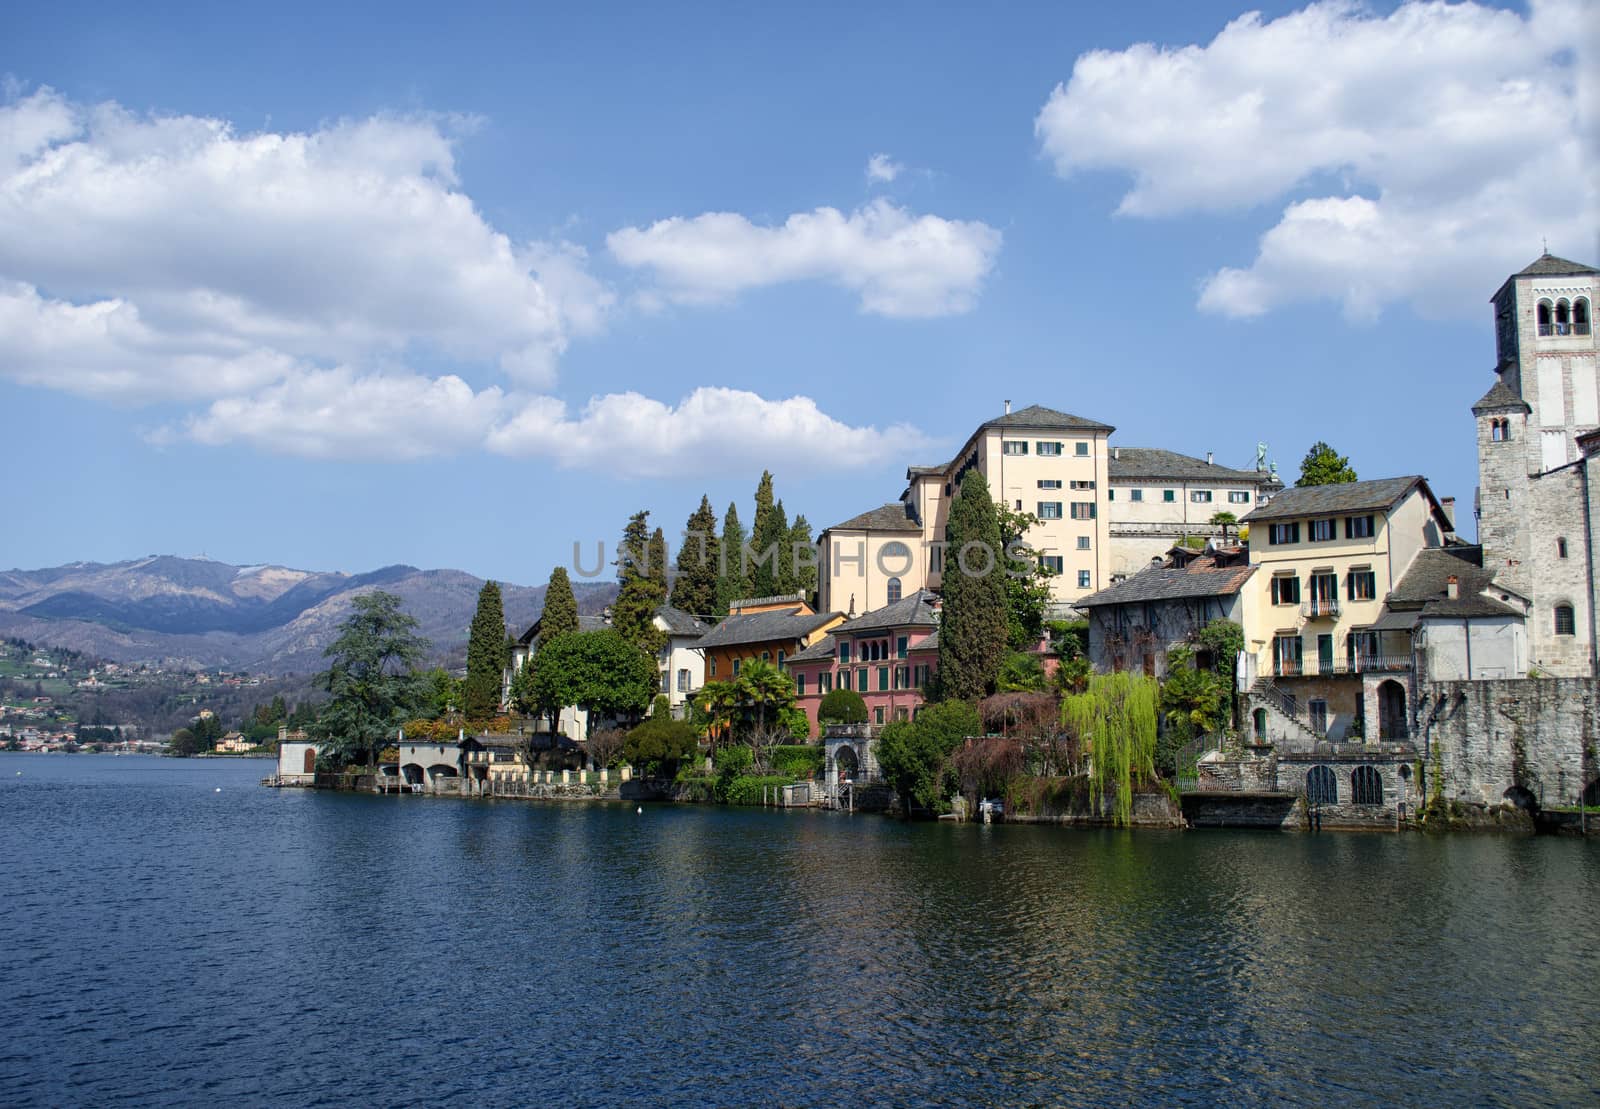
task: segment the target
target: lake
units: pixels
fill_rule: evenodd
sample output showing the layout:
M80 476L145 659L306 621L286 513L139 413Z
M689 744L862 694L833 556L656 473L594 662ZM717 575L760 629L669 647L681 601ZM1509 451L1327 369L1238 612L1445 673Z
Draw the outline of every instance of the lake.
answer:
M689 807L469 801L264 790L264 761L0 754L0 1101L12 1106L138 1103L309 1104L812 1104L1445 1103L1600 1104L1600 845L1575 840L1226 832L1155 833L900 823L879 817Z

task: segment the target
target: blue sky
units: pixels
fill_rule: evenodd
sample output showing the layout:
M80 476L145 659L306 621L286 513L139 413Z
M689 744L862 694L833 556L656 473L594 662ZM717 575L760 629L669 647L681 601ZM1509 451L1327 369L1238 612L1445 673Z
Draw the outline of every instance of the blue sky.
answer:
M61 4L0 9L0 435L13 466L0 565L27 567L167 552L355 571L400 561L537 584L581 542L612 541L636 508L674 534L705 492L720 512L770 467L787 508L821 527L898 496L906 465L941 461L1008 397L1113 423L1115 444L1164 447L1246 466L1259 439L1291 480L1309 443L1327 438L1367 477L1422 472L1469 511L1475 475L1470 405L1493 381L1488 296L1540 251L1599 261L1593 72L1578 5L1555 0L1528 8L1263 5L1078 6L596 6L503 10L473 5L275 5L270 12Z

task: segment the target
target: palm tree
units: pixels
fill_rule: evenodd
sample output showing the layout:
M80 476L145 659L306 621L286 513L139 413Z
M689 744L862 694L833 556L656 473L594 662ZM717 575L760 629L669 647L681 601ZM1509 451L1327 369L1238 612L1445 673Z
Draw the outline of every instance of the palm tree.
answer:
M1222 527L1222 538L1225 544L1228 537L1228 529L1238 523L1237 516L1232 512L1225 510L1220 510L1213 514L1209 521L1210 525Z
M705 683L695 697L695 703L707 721L707 740L714 747L718 739L731 728L740 705L741 691L737 682L712 680Z
M795 699L793 683L789 676L768 662L753 660L744 665L737 682L742 707L755 712L759 732L766 733L768 708L776 710L792 705Z

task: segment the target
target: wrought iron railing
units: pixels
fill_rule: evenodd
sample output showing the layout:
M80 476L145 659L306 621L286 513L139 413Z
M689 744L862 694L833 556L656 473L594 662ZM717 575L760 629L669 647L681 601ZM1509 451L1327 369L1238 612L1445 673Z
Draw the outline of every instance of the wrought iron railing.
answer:
M1339 602L1336 597L1313 597L1303 602L1301 608L1302 615L1309 618L1330 617L1337 617L1341 611Z

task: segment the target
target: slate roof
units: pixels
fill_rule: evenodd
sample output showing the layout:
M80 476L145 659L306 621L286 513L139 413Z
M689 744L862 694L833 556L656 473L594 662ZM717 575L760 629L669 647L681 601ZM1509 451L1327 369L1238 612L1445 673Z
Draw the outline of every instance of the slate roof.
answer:
M922 527L911 515L909 506L897 501L870 510L827 529L829 531L852 530L922 532Z
M1387 599L1386 610L1418 612L1423 616L1462 617L1519 615L1521 610L1492 596L1484 596L1485 591L1510 593L1493 584L1493 574L1482 567L1482 550L1481 545L1426 549L1418 553ZM1447 580L1451 575L1458 577L1458 599L1450 600L1447 596Z
M1426 483L1420 475L1306 487L1288 487L1277 493L1268 504L1256 508L1241 518L1241 523L1253 523L1257 521L1331 515L1346 513L1385 510L1396 504L1417 485Z
M579 631L591 631L603 629L611 626L606 616L602 615L589 615L579 614L578 619ZM542 616L533 622L518 640L519 645L529 647L538 636L542 626Z
M1208 463L1204 460L1161 449L1147 448L1113 447L1107 464L1110 479L1167 478L1182 480L1208 480L1242 482L1258 484L1282 484L1270 471L1240 470Z
M936 628L932 633L917 643L910 646L909 651L913 653L919 651L936 650L939 648L940 630Z
M1133 603L1142 603L1235 595L1255 571L1254 565L1220 570L1196 570L1161 568L1151 568L1075 602L1078 608L1091 608Z
M1504 378L1497 375L1496 382L1481 399L1472 406L1472 410L1475 415L1494 410L1510 408L1519 409L1526 413L1531 413L1531 407L1506 384Z
M688 613L669 604L663 604L657 608L655 615L666 624L669 634L679 636L701 636L710 630L710 626Z
M1111 432L1115 429L1110 425L1037 405L1032 405L985 422L981 427L1024 428L1036 428Z
M697 645L700 650L756 643L799 641L841 615L837 613L805 615L780 611L729 616L702 637Z
M937 626L940 618L928 602L929 594L919 591L900 600L863 614L834 629L833 634L839 636L905 626Z
M830 634L823 637L810 647L790 656L786 660L787 664L831 660L836 650L836 639Z
M1514 276L1562 276L1600 273L1593 267L1554 256L1547 251Z

